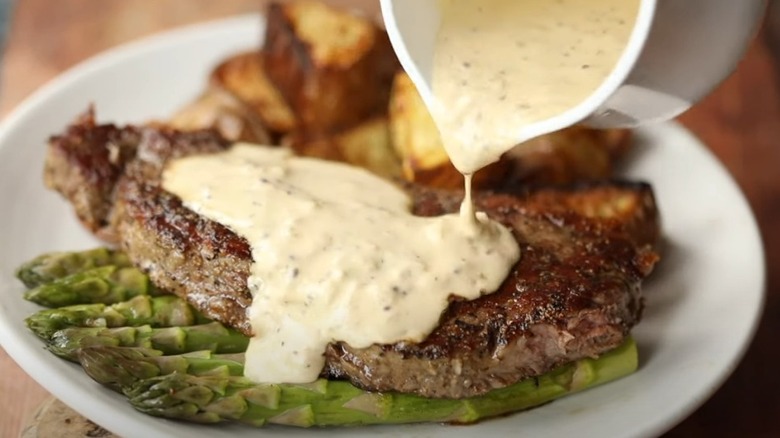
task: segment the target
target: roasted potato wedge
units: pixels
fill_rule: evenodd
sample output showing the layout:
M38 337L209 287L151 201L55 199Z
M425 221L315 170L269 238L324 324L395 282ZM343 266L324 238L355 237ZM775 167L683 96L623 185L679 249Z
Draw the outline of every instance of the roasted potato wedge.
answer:
M389 106L389 117L392 146L400 158L404 179L431 187L446 188L463 188L463 177L451 163L447 154L442 145L438 130L415 86L407 74L401 71L395 74ZM474 177L472 183L475 188L495 187L508 176L512 166L506 161L499 161L479 171Z
M400 68L385 33L372 21L314 1L297 1L286 3L273 3L269 6L265 45L261 50L237 54L226 59L212 72L209 89L199 99L177 113L168 124L181 129L215 128L229 139L265 143L276 142L280 139L303 155L347 162L364 167L382 176L405 179L423 185L444 188L462 188L463 177L452 165L442 145L437 128L411 80ZM531 183L546 184L601 179L611 176L615 162L624 154L630 143L630 132L623 130L596 130L574 127L532 140L510 151L499 161L478 172L473 179L475 188L498 189Z
M547 184L562 184L580 181L598 180L609 178L613 173L615 161L621 157L627 148L630 141L629 131L619 130L599 130L575 126L531 140L512 149L504 158L513 162L513 168L509 182L516 182Z
M265 69L270 80L281 93L297 117L301 129L310 138L320 138L344 131L373 116L386 113L393 76L400 67L386 34L372 21L315 1L300 1L292 3L270 4L264 49Z
M263 122L270 132L279 135L283 135L292 131L297 123L295 115L280 93L273 85L268 78L263 64L264 60L262 54L256 51L237 54L223 61L211 74L210 81L212 87L221 88L243 101Z
M181 109L165 123L174 128L182 130L191 130L211 128L216 130L224 137L229 140L266 144L270 143L270 137L262 120L247 106L241 101L230 94L220 89L211 87L194 101Z
M307 141L301 138L292 138L287 142L297 153L301 155L345 162L362 167L380 176L388 178L398 178L402 175L400 161L391 144L387 117L376 117L344 132L325 138Z
M415 171L432 169L449 160L445 150L442 146L438 130L415 86L407 74L402 71L396 74L394 78L389 105L389 111L390 129L394 148L402 160L404 174L408 179L413 180Z

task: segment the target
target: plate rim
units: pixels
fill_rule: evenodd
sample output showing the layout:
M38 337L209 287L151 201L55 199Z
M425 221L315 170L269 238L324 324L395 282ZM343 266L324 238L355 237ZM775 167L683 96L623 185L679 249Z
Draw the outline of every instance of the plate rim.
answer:
M734 191L739 207L747 216L751 241L757 246L755 255L761 263L756 264L758 281L757 300L756 305L752 308L751 317L748 327L742 334L742 338L738 348L732 352L732 357L729 362L711 382L707 389L698 394L697 398L691 400L674 416L670 416L665 423L661 422L645 430L641 436L651 436L660 435L672 429L693 414L715 395L735 372L754 343L757 331L765 314L767 295L767 265L766 250L762 232L753 208L741 186L726 166L698 135L676 120L658 124L676 130L677 134L689 138L717 171ZM662 217L661 231L664 235L663 220L664 211L661 211ZM638 127L640 131L648 128Z

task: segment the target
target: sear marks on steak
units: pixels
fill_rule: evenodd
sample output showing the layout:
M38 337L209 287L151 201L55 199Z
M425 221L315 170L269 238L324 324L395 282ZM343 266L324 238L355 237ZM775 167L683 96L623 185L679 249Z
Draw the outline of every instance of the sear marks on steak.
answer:
M114 204L114 194L117 183L124 172L126 164L135 158L141 134L139 129L131 126L119 130L113 125L95 125L94 113L91 108L60 135L50 138L44 169L44 182L48 188L57 190L71 202L77 216L84 226L105 240L114 242L118 238L113 234L114 229L109 223Z
M357 349L338 341L328 345L323 376L348 380L367 390L413 393L428 397L460 398L478 395L546 372L565 363L585 357L595 357L620 345L641 316L642 304L640 285L658 259L652 247L659 233L658 215L651 188L646 184L608 182L565 188L539 188L513 193L475 193L477 207L512 230L521 247L522 257L499 290L470 302L453 296L436 329L421 343L403 342ZM209 131L187 133L151 128L96 125L91 113L50 141L46 182L72 202L84 224L105 237L116 238L138 266L147 271L155 284L182 297L209 316L251 335L246 310L252 301L246 283L252 260L248 243L232 231L185 208L177 197L160 189L159 178L165 161L174 156L223 150L228 144ZM431 216L457 211L463 193L438 191L409 185L415 215ZM118 159L83 159L91 153L99 158L108 155L117 138L123 141Z
M521 247L521 259L499 290L472 301L453 298L436 329L421 344L399 342L393 345L376 345L359 351L341 343L331 344L327 350L329 375L347 378L360 385L371 389L421 393L427 396L456 398L476 395L517 382L520 378L540 375L560 365L582 357L594 357L620 344L641 315L640 280L649 273L658 257L647 245L639 248L623 235L617 223L610 224L587 218L560 207L568 202L604 197L603 202L614 202L617 198L639 196L651 206L652 197L647 186L628 187L602 186L570 191L546 190L520 196L480 194L475 200L478 208L512 229ZM417 195L415 210L418 214L432 215L457 211L461 196L425 193ZM638 236L655 234L650 230L643 230Z
M46 186L59 192L71 202L79 219L83 225L107 242L119 243L114 215L119 183L130 169L136 169L136 179L150 178L150 183L157 184L164 164L169 159L196 153L218 152L231 145L212 130L192 131L177 131L163 127L140 127L128 126L121 129L112 124L96 125L94 111L91 107L61 134L50 138L44 169L44 181Z

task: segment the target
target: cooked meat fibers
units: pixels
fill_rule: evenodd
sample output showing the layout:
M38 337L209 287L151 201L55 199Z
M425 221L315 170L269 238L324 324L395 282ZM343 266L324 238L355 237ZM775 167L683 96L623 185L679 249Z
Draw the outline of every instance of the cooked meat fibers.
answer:
M658 258L652 246L658 235L658 214L651 189L647 184L609 182L564 188L538 188L508 193L476 193L475 206L511 229L521 247L522 257L497 292L469 301L453 296L436 329L422 343L404 342L358 349L337 341L328 346L322 376L348 380L367 390L413 393L428 397L462 398L482 394L546 372L580 358L595 357L621 344L640 317L642 308L641 282L650 272ZM160 188L160 176L165 162L173 157L224 150L229 144L211 131L179 132L165 128L97 125L89 113L50 141L45 174L47 185L63 194L73 205L83 223L104 238L122 245L136 265L147 271L155 284L180 296L207 315L250 335L252 329L245 313L252 300L246 285L252 261L248 242L230 230L187 209L178 198ZM415 215L432 216L457 211L463 194L408 186Z

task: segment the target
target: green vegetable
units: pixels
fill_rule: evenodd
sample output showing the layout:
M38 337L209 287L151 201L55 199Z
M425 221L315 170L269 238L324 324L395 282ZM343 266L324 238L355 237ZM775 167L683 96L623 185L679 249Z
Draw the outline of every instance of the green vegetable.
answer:
M91 304L68 306L59 308L42 310L30 316L25 320L28 327L41 338L48 339L57 331L69 327L116 327L146 325L150 325L154 327L166 327L185 326L204 323L210 321L195 310L185 301L180 298L171 295L155 297L140 295L128 300L111 305L99 304Z
M130 266L128 258L120 252L102 248L83 252L45 254L23 265L17 272L17 277L32 289L24 297L41 305L57 307L40 311L25 319L28 327L47 342L47 348L61 357L78 362L93 379L126 395L135 408L150 415L206 423L235 421L257 426L271 423L305 427L426 422L468 423L537 406L568 394L614 380L634 372L638 366L636 344L630 338L620 347L595 359L584 359L561 367L540 377L528 379L508 387L491 391L486 395L459 400L426 398L407 394L366 392L343 381L320 380L304 385L255 383L243 377L244 356L249 340L240 333L205 318L180 298L173 296L149 297L154 291L146 275Z
M139 295L146 295L154 292L154 288L146 275L138 269L131 267L118 267L113 265L93 268L71 274L41 285L26 292L23 298L47 307L58 307L81 304L89 304L98 303L109 304L127 300Z
M134 348L99 345L81 348L76 351L77 358L87 374L98 382L119 391L136 383L140 380L176 372L193 375L243 376L244 360L243 353L228 355L217 355L208 350L196 351L184 354L164 356L162 351L146 348Z
M584 359L557 369L540 377L528 379L508 387L492 391L485 395L461 400L425 398L406 394L365 392L346 382L320 380L310 385L293 385L257 384L245 378L223 374L209 375L193 375L179 371L139 380L133 384L123 386L123 391L135 408L148 414L167 418L207 423L236 421L256 426L271 423L305 427L315 426L434 422L470 423L487 418L534 407L571 393L592 387L632 373L637 367L637 351L633 340L628 340L624 345L595 359Z
M47 348L55 354L66 359L76 361L79 349L86 347L99 345L106 346L135 347L143 347L158 350L165 354L178 354L202 350L206 350L218 353L242 353L246 350L249 340L246 336L234 330L226 328L218 322L214 322L206 324L190 326L159 328L153 328L148 325L136 327L103 328L77 327L66 328L55 332L48 341Z
M23 264L16 272L17 278L23 282L30 289L82 271L96 267L112 265L118 267L132 267L130 260L124 253L104 248L97 248L91 250L76 252L54 252L41 255Z

